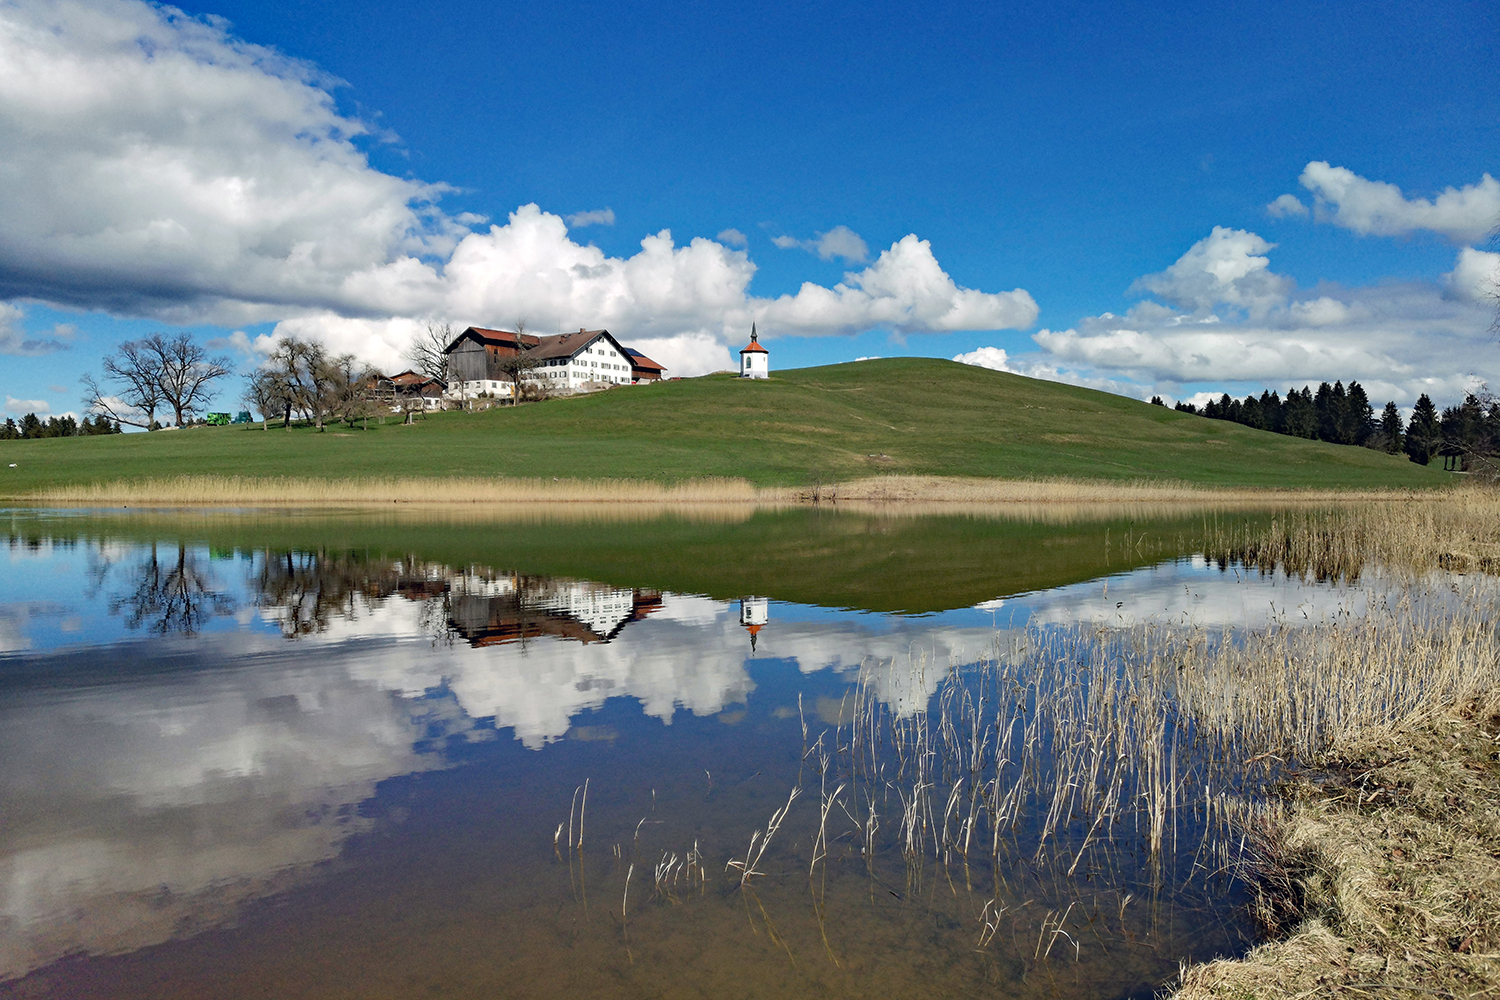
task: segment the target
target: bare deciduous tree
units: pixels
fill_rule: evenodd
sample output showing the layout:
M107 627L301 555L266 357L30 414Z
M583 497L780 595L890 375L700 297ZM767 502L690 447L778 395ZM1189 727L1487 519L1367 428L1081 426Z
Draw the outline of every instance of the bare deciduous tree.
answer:
M515 323L517 350L515 354L502 356L495 361L497 369L509 378L512 383L511 401L514 406L519 403L523 388L523 384L531 378L532 374L543 362L525 347L525 319Z
M430 378L438 379L446 389L450 376L450 357L445 351L455 338L451 324L430 321L425 324L423 331L417 334L407 353L407 358L414 370Z
M185 333L170 337L157 333L141 339L124 343L103 361L104 377L113 393L105 390L90 374L83 377L85 405L89 412L135 426L149 428L155 424L155 410L164 405L171 408L175 424L180 426L204 406L215 382L231 373L229 359L221 357L211 357Z
M286 415L289 423L291 392L281 372L268 368L258 368L247 376L247 385L243 398L246 404L261 415L263 429L268 429L268 422L272 415Z
M127 425L150 429L155 423L155 412L161 402L159 378L152 355L138 342L131 341L121 344L115 353L105 357L102 368L110 391L100 386L91 374L82 377L85 391L84 404L87 411Z

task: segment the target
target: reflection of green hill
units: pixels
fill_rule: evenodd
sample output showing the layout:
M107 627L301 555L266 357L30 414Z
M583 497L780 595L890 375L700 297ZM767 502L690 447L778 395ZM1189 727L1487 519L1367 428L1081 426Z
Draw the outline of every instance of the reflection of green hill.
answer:
M933 359L907 357L779 372L767 381L713 376L485 412L440 414L411 427L372 424L370 430L264 432L257 426L194 429L186 432L0 442L0 496L17 496L52 486L131 478L207 475L320 478L494 476L668 480L730 476L761 485L806 485L816 469L826 483L882 474L1015 478L1058 476L1110 480L1167 480L1228 487L1424 487L1450 481L1441 471L1365 449L1307 441L1155 407L1121 396Z
M1197 550L1208 515L1197 511L1147 520L1121 513L1061 523L999 517L903 516L798 508L747 512L742 520L694 520L671 514L649 519L536 519L524 511L505 514L469 512L460 517L422 522L385 512L315 513L202 513L64 517L41 522L21 514L11 521L11 537L101 537L127 541L166 540L208 545L216 553L287 549L444 564L456 569L475 565L530 574L561 576L728 599L751 594L812 605L916 613L963 607L997 597L1084 581Z

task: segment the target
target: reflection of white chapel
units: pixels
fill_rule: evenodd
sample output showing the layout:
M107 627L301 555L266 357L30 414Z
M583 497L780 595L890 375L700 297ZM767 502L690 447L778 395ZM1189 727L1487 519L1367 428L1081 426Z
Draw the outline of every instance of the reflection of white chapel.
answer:
M769 378L769 352L758 343L758 336L753 323L750 343L740 351L740 376L747 378Z
M761 597L745 597L740 600L740 624L749 631L751 639L751 650L755 652L757 636L762 627L768 623L768 599Z

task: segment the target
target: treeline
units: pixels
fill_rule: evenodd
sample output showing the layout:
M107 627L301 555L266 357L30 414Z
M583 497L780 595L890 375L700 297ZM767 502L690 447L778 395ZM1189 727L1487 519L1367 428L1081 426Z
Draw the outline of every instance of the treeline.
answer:
M27 413L19 422L9 417L0 428L0 440L13 440L85 436L122 433L120 426L101 415L85 419L81 424L73 416L51 417L44 422L34 413Z
M1500 401L1486 395L1469 394L1462 403L1439 412L1428 394L1421 395L1408 424L1393 401L1386 403L1378 418L1363 387L1355 380L1345 387L1340 380L1331 386L1324 381L1315 392L1308 386L1290 390L1284 399L1274 390L1236 400L1226 393L1217 401L1211 400L1201 408L1179 401L1174 409L1296 437L1370 448L1393 454L1406 453L1412 461L1425 465L1442 456L1445 469L1470 472L1475 463L1500 454Z

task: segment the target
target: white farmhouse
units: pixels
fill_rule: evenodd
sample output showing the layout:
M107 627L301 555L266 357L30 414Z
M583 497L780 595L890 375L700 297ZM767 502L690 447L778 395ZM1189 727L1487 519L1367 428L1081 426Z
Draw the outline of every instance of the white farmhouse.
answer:
M446 349L450 373L448 398L469 399L485 396L506 398L512 395L513 388L503 360L522 352L538 362L527 377L555 394L593 390L614 385L660 380L664 368L641 354L623 347L607 330L581 330L576 333L542 336L469 326Z
M740 351L740 377L768 379L769 371L768 351L758 343L758 337L753 323L750 343Z
M555 392L581 391L613 384L629 384L649 378L637 370L637 358L654 365L637 352L635 357L606 330L580 330L576 333L540 337L528 353L540 362L530 377ZM660 378L661 368L657 366L655 378Z

